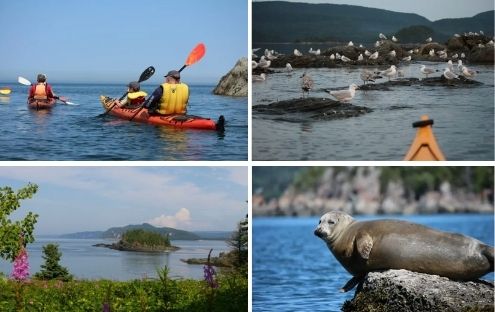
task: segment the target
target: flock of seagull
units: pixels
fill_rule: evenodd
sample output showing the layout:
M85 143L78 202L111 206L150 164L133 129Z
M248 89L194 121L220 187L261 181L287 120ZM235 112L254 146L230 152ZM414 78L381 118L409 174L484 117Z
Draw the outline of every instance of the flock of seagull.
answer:
M450 56L442 75L449 81L456 79L462 76L468 79L473 79L477 72L463 65L462 59L467 56L463 53L460 54L456 53ZM360 72L360 77L365 85L368 82L375 82L376 79L387 77L389 81L393 78L398 77L404 77L404 70L398 69L395 65L391 65L390 67L382 71L372 71L364 69ZM353 83L348 89L333 91L328 91L328 93L340 102L350 102L355 95L355 91L360 87ZM261 57L258 62L252 60L252 69L259 68L266 69L270 67L271 61L277 58L280 54L272 50L265 49L264 53ZM313 89L314 81L308 73L304 72L301 77L301 82L302 98ZM364 55L360 54L357 59L357 62L362 62L366 57L371 60L376 60L379 56L378 50L372 53L365 49ZM432 57L436 55L441 59L445 59L449 58L446 50L436 51L431 48L428 54ZM421 65L419 71L427 78L439 70ZM352 61L347 56L336 53L329 56L330 60L339 60L345 63ZM402 62L408 62L412 59L411 55L419 53L419 49L412 49L407 52L409 56L402 58ZM266 80L266 75L262 73L259 75L252 75L252 82L261 82ZM382 40L375 42L375 47L379 47L387 37L381 32L378 37ZM316 50L310 48L309 53L316 56L321 54L320 49ZM289 75L293 70L291 64L287 62L285 70ZM471 36L484 35L482 31L478 33L465 33L464 36ZM298 49L294 49L294 55L298 57L303 55ZM393 50L387 54L392 57L396 57L396 52ZM260 49L253 49L253 59L258 58L255 53ZM492 39L485 45L493 47L494 43ZM424 41L428 43L432 42L432 38L430 37ZM396 37L392 36L391 41L398 42ZM354 42L350 41L347 46L354 46ZM457 61L456 67L452 60ZM455 33L454 37L461 37ZM359 48L364 48L361 44Z

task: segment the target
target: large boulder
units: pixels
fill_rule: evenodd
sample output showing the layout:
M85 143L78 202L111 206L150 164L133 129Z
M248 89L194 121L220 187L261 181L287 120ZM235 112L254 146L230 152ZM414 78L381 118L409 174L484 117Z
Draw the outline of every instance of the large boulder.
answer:
M359 285L353 299L345 302L342 308L343 312L358 311L406 312L421 311L444 311L448 312L461 311L493 311L494 299L494 283L479 280L464 282L455 281L439 276L412 272L405 270L389 270L382 272L372 272L368 274L363 283Z
M240 97L244 97L248 96L248 62L247 58L241 58L230 71L226 75L222 77L220 81L214 90L214 94Z

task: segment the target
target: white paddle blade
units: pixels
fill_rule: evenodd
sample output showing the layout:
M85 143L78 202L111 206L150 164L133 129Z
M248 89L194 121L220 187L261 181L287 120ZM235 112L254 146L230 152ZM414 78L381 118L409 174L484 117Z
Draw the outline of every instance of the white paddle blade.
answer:
M18 80L18 82L21 84L28 86L31 86L31 82L25 78L24 77L20 77L19 75Z
M65 104L69 105L78 106L80 105L69 101L65 101Z

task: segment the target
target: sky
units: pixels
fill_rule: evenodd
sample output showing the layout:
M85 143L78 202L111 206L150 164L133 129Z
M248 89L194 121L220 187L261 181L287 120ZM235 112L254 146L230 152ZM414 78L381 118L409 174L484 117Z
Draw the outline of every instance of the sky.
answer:
M15 191L31 182L39 186L38 192L32 198L21 201L21 207L10 216L12 220L22 219L29 211L40 214L34 231L38 235L53 235L87 231L105 230L111 227L147 222L160 227L164 226L193 231L232 231L247 213L248 183L248 167L151 167L80 167L38 167L7 167L1 166L0 171L0 187L11 186Z
M206 54L199 62L185 69L182 73L183 80L192 83L217 83L235 64L242 57L246 57L248 52L247 0L183 0L179 1L161 0L102 0L70 1L48 0L41 1L27 0L3 1L1 8L0 28L2 32L0 55L1 60L0 81L13 82L20 76L35 78L37 73L46 73L50 82L105 82L126 83L138 79L140 74L150 65L155 67L156 73L149 81L155 83L163 81L163 77L169 70L178 69L183 65L190 51L201 41L206 45Z
M445 18L450 18L471 17L479 13L491 10L494 10L494 0L476 0L472 1L464 0L285 0L283 1L309 3L322 3L345 4L376 8L399 12L410 13L416 13L432 21L434 21Z

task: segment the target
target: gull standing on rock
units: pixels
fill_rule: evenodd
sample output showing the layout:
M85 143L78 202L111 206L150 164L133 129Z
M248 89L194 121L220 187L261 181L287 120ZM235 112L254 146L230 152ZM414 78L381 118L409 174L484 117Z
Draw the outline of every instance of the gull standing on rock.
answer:
M349 41L348 46L354 46L353 42L351 41Z
M329 92L330 94L331 95L339 101L342 102L350 102L353 98L355 95L355 90L359 87L355 84L352 84L348 87L350 88L345 90L331 91Z
M409 56L402 58L402 61L408 62L411 61L412 58L410 54Z
M393 42L397 42L399 40L394 36L392 36L392 40Z
M266 68L270 67L271 63L271 62L269 59L268 62L265 58L265 56L261 56L261 58L258 64L259 67L262 68L266 69Z
M379 38L383 40L387 40L387 37L382 33L380 33L379 36Z
M302 96L304 99L304 95L307 91L309 97L309 92L313 87L313 81L311 77L306 73L303 73L302 77L301 75L302 80L301 85L302 92Z
M364 58L362 54L361 53L358 57L357 61L360 61L358 62L363 61Z
M434 49L430 49L429 54L431 57L435 56L435 50Z
M396 51L394 50L390 51L389 54L390 56L395 58L396 56Z
M391 67L385 70L380 72L380 74L388 77L390 82L390 78L395 76L397 73L396 67L395 65L391 65Z
M463 66L462 60L458 60L458 62L457 67L458 71L462 72L462 68Z
M467 78L473 78L475 77L477 72L468 68L464 66L462 66L462 75Z
M443 76L448 80L458 79L458 75L457 75L449 70L448 66L447 69L446 67L443 73Z
M466 56L465 53L461 53L461 57L463 60Z
M430 37L425 40L427 43L433 42L432 41L432 37Z
M329 60L335 60L335 55L333 54L331 54L329 58L331 59Z
M369 59L374 60L376 60L378 58L379 54L379 52L377 51L375 52L369 56Z
M287 63L286 66L286 71L289 73L293 71L293 69L290 63Z
M365 69L361 71L360 76L360 77L363 81L364 85L366 85L366 82L371 81L369 82L374 82L375 76L376 76L374 72Z
M298 57L303 55L298 49L294 49L294 55L297 56L298 56Z
M366 49L364 53L365 55L365 56L369 57L371 54L372 53L367 50Z
M427 68L425 65L421 65L420 71L426 76L427 79L429 77L427 76L435 72L435 70L431 68Z
M350 61L351 61L351 59L343 55L342 54L341 59L342 61L346 63Z

